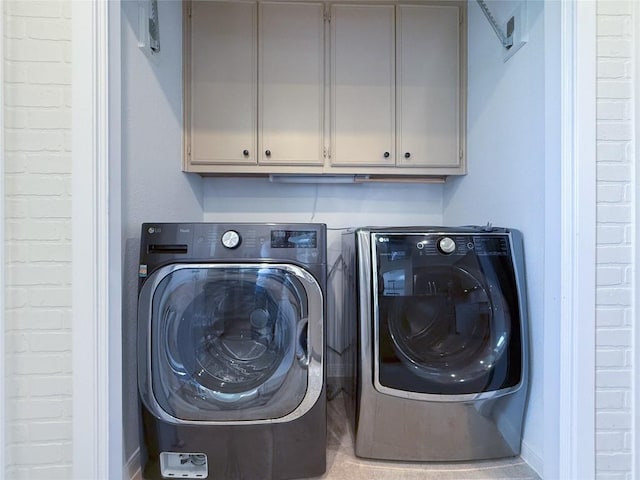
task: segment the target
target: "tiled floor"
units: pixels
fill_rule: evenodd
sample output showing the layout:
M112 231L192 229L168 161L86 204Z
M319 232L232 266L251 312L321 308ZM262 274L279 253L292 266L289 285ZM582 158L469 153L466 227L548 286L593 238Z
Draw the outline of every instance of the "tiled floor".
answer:
M523 461L519 457L496 461L482 461L470 463L406 463L360 459L354 456L352 440L346 420L343 397L339 395L328 403L328 429L327 472L321 477L316 477L316 480L444 480L539 480L537 474Z
M469 463L408 463L368 460L355 457L351 436L346 419L343 396L339 395L328 403L328 424L327 469L325 475L308 480L541 480L534 471L518 457L499 461L484 461ZM138 469L135 474L130 476L132 480L142 480L142 473Z

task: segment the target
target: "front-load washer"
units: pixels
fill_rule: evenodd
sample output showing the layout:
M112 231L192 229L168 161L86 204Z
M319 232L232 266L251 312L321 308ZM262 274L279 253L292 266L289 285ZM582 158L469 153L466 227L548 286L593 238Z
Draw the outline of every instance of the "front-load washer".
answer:
M139 274L138 339L138 384L142 414L144 449L143 478L253 479L283 479L318 476L325 471L326 433L325 341L326 225L320 224L145 223L142 228Z
M352 378L346 385L347 410L352 420L356 455L370 458L411 461L458 461L516 456L520 451L522 424L526 404L528 371L528 332L522 242L521 234L514 229L482 227L410 227L380 228L371 227L352 230L343 234L343 256L346 265L344 315L345 324L349 326L349 347Z

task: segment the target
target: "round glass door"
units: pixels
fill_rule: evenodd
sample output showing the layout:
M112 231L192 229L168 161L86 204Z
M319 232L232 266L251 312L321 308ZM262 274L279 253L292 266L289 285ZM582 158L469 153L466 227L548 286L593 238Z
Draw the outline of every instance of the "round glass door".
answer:
M279 382L292 364L297 315L291 303L292 298L279 299L274 296L272 287L241 279L231 280L209 281L187 307L180 321L168 326L161 334L175 330L175 335L168 335L165 339L167 358L175 365L180 364L190 376L196 378L199 384L210 390L212 396L223 402L236 402L249 392L255 392L256 388L268 382ZM267 278L261 283L274 281Z
M475 394L509 389L518 385L522 377L520 319L516 283L508 244L504 238L456 235L400 233L396 235L374 234L372 243L374 256L373 298L374 322L374 384L381 392L399 396L432 395L435 401L444 396ZM441 249L443 239L451 241L450 249Z
M462 383L474 381L490 372L498 360L506 351L510 335L510 322L504 307L504 300L498 292L484 284L470 271L454 266L433 266L415 271L413 276L414 292L413 296L397 297L384 297L386 320L395 353L416 375L440 383Z
M151 295L149 361L152 394L160 409L173 418L189 421L259 420L282 417L296 409L307 393L309 362L309 313L310 299L305 281L286 269L268 266L196 267L181 266L172 270L155 283L155 289ZM312 291L312 303L317 303L316 292Z

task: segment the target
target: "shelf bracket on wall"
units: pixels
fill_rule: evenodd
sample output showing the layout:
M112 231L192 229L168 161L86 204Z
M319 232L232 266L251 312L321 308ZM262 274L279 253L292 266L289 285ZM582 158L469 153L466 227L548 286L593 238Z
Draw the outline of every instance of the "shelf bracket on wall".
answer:
M160 53L160 40L159 27L158 8L158 4L157 0L150 0L150 14L148 19L148 23L149 45L151 49L154 53Z
M510 49L513 45L514 16L507 23L506 28L506 32L503 32L500 26L486 4L485 0L477 0L479 5L500 41L505 49Z
M149 57L156 60L160 52L160 38L158 10L158 0L143 0L139 2L138 24L138 47Z
M527 0L496 0L493 4L493 12L489 9L490 0L477 0L477 2L503 46L503 61L508 61L527 41L526 24Z

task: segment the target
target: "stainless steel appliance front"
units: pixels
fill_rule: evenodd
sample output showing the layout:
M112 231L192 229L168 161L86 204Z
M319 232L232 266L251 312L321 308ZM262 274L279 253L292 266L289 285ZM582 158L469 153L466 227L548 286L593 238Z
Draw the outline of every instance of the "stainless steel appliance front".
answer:
M322 224L234 223L151 223L142 225L139 272L138 335L138 384L144 441L143 477L147 479L212 477L233 480L253 478L276 480L320 476L326 468L325 303L326 279L326 226Z
M487 232L479 228L450 229L422 227L418 228L363 228L343 235L343 254L346 258L348 291L345 296L345 310L357 317L344 319L353 325L351 340L353 381L347 390L351 396L349 405L355 433L355 449L358 456L381 459L450 461L505 457L519 454L528 375L527 327L521 242L518 232L501 229ZM360 298L356 306L350 306L351 298Z

